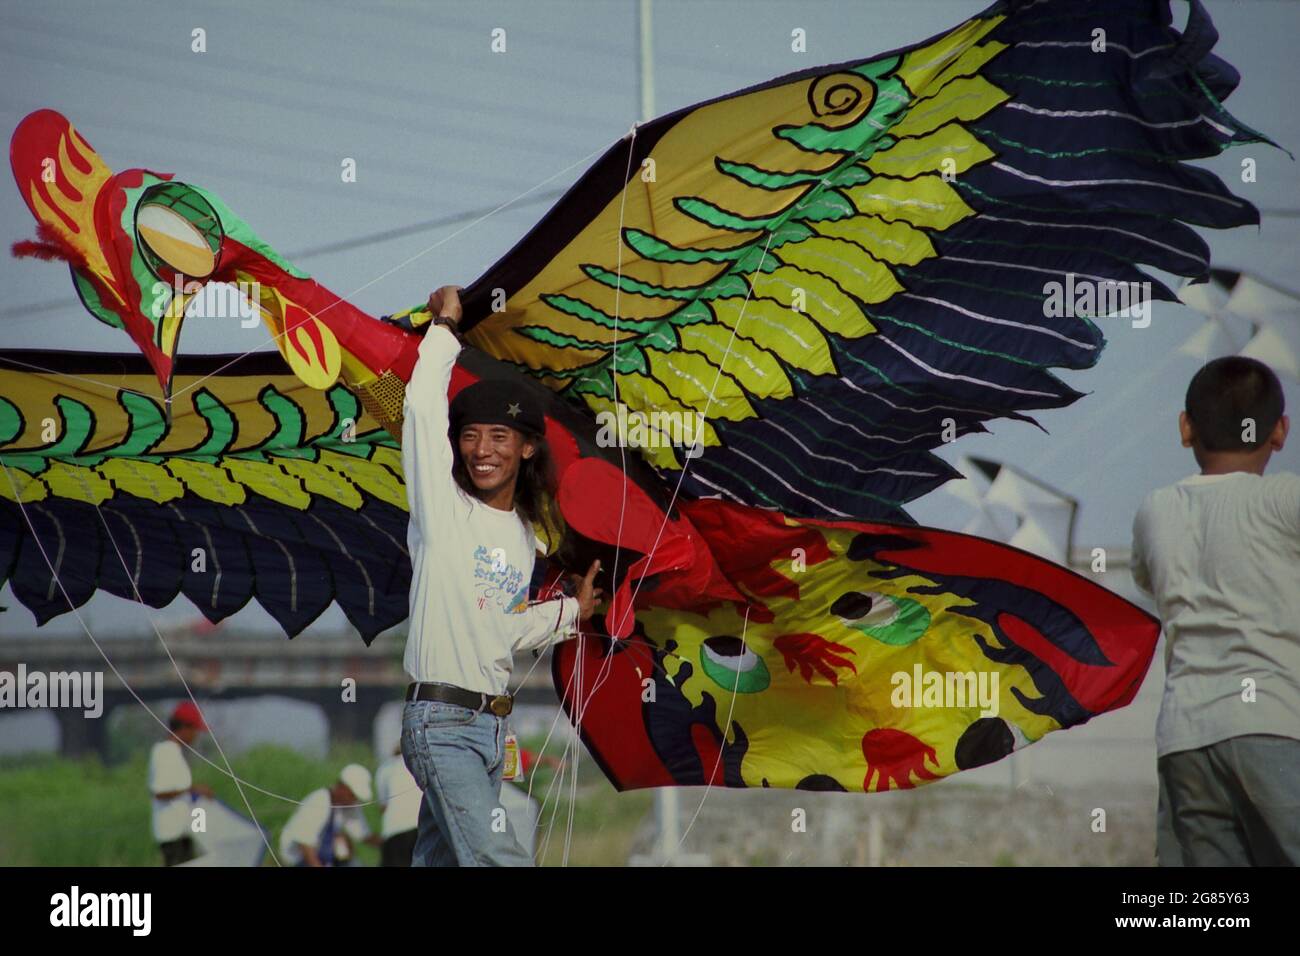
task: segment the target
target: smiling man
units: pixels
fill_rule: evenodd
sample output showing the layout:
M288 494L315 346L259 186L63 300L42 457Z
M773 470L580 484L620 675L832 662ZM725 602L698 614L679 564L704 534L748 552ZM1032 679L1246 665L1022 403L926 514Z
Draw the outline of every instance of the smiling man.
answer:
M429 307L437 318L425 337L405 395L402 452L410 515L408 542L412 565L409 626L404 665L414 682L407 689L401 744L404 761L424 793L412 866L532 865L533 861L516 840L499 800L505 752L506 718L513 706L507 688L515 652L544 647L577 636L578 622L590 618L599 592L593 587L598 561L577 582L577 596L533 603L527 599L537 545L535 525L559 533L552 501L554 478L542 409L533 393L519 381L485 380L463 389L448 406L447 392L460 344L455 331L461 312L457 287L445 286L430 296Z

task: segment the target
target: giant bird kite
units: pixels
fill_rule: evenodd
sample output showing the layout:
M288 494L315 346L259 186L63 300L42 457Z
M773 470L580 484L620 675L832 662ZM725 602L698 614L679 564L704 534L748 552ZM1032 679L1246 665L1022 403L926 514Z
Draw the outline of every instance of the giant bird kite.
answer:
M466 342L450 389L493 375L526 379L546 399L564 529L549 575L602 557L610 599L598 629L553 654L555 688L591 752L617 788L703 784L869 791L911 787L987 762L1132 700L1148 668L1159 628L1155 619L1088 579L1011 546L914 524L904 506L959 474L931 452L941 441L1079 398L1050 369L1092 367L1105 341L1093 320L1043 308L1047 282L1150 282L1143 265L1197 279L1209 274L1208 246L1191 228L1257 224L1258 212L1192 161L1262 137L1224 110L1238 74L1210 52L1217 34L1197 1L1180 33L1165 0L1004 1L933 39L885 55L801 71L655 119L613 145L514 248L464 291ZM294 267L209 191L142 168L114 173L62 115L39 110L14 131L10 162L40 235L14 251L67 262L85 308L134 340L138 354L8 350L0 360L0 579L42 623L104 591L160 608L182 593L214 622L256 600L292 637L336 601L366 641L405 619L410 571L399 437L403 394L429 314L421 308L373 318ZM251 287L280 353L186 356L179 348L186 308L207 282ZM597 440L599 412L653 440L621 451ZM688 448L665 430L684 415L701 425ZM975 683L994 676L994 706L976 699Z

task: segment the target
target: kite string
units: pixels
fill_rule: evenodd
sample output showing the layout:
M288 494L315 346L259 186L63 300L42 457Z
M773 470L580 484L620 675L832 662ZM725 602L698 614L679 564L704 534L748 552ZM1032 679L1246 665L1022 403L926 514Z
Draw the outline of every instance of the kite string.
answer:
M617 430L619 405L618 374L619 322L621 310L622 256L626 201L637 132L637 124L633 124L628 139L629 145L619 212L619 226L615 235L616 257L616 274L614 314L614 332L611 356L612 388L614 400L615 425ZM621 435L618 442L622 476L620 510L612 572L609 579L612 588L611 601L615 597L618 578L618 571L627 500L627 465L625 441Z
M617 376L621 298L623 232L627 194L636 142L637 124L633 124L628 137L628 154L620 200L618 230L615 234L617 282L615 286L614 333L611 351L611 369L616 425L619 400ZM617 576L627 503L627 470L625 441L619 440L619 448L622 479L619 521L616 535L614 560L610 581L612 590L616 588ZM576 809L578 778L582 747L575 747L571 776L570 799L562 865L568 865ZM580 737L582 721L599 682L578 704L575 732ZM578 688L583 686L582 676L585 669L585 655L578 655L576 666ZM607 656L602 668L602 674L608 669L611 658Z
M602 147L582 157L543 180L535 184L514 197L504 202L463 226L451 234L442 238L409 257L383 273L330 304L314 315L318 316L341 302L349 301L356 295L414 261L476 226L545 185L576 167L588 162L593 157L608 147ZM168 404L174 399L195 388L256 352L261 350L265 345L278 345L279 340L290 330L286 329L270 338L253 349L247 351L212 371L200 377L177 391L168 399ZM129 392L147 398L151 398L151 396L124 387L69 373L44 368L19 361L6 356L0 356L6 361L12 364L29 368L33 370L71 380L84 381L117 392ZM246 784L256 791L283 800L297 804L302 802L280 794L276 794L241 780L232 770L227 773L239 788L241 783ZM132 583L139 601L139 591L135 586L136 582L132 579L111 532L101 513L100 518L123 563L125 572ZM226 772L192 747L186 746L197 757L221 772ZM174 659L164 643L164 647L167 651L169 657L188 694L189 689ZM143 708L153 716L156 722L165 727L161 720L144 704L137 694L132 691L132 695ZM60 589L64 591L65 598L69 603L69 607L81 621L80 615L60 582ZM24 511L24 517L32 528L34 537L44 553L44 549L35 533L34 527ZM57 580L58 576L47 556L46 562ZM97 648L111 667L113 666L108 657L96 644ZM93 637L82 620L83 628L94 643ZM150 616L150 622L154 630L158 633L157 625ZM214 734L212 739L221 753L221 749L219 743ZM121 676L113 667L114 672L121 680ZM123 687L130 687L123 680ZM14 484L10 475L10 485ZM225 761L224 751L221 755ZM240 793L244 796L241 786ZM630 167L630 153L629 155L629 169ZM246 795L244 799L247 806ZM194 696L190 694L192 701ZM274 859L274 851L271 855ZM161 633L159 636L161 642Z
M361 286L345 296L321 310L322 313L342 301L348 301L355 295L378 282L441 245L459 235L515 202L554 179L575 166L591 158L595 153L593 152L525 191L513 199L509 200L458 230L454 233L434 243ZM620 217L619 230L616 236L618 282L616 286L616 293L614 338L611 361L613 388L616 407L618 400L617 368L619 337L619 325L621 305L622 244L621 237L625 217L626 195L627 191L625 185L620 205ZM621 554L621 541L625 517L627 493L627 486L626 449L620 441L620 450L621 466L624 479L620 512L619 530L616 539L616 545L614 571L611 580L616 579L618 565ZM577 719L575 723L575 729L580 733L582 718L595 693L607 678L612 657L607 655L606 660L597 679L593 684L591 691L580 700L577 710ZM733 329L726 352L716 374L705 409L704 415L707 419L708 410L715 398L716 388L728 357L732 348L739 325L744 315L744 307L742 307L741 315ZM182 394L199 386L206 380L219 374L223 371L254 352L259 350L261 346L257 349L249 350L226 364L199 378L176 392L172 398L178 397ZM637 127L634 125L628 138L629 144L628 162L625 171L625 184L630 178L631 164L634 153ZM110 538L128 576L130 577L129 569L126 568L125 561L118 546L101 513L100 518ZM683 466L668 509L670 511L679 493L686 469L689 465L689 459ZM665 514L651 550L648 557L653 557L666 526L667 514ZM565 858L567 863L568 852L573 820L574 806L571 801L569 820L569 834L566 838ZM577 762L576 759L572 770L571 785L572 799L576 799L577 777ZM638 581L633 591L628 607L623 609L623 615L630 613L633 602L642 582ZM164 646L178 674L189 693L189 689L183 678L176 663L169 650L163 641ZM250 784L251 788L258 792L270 794L278 798L297 803L291 799L278 794L273 794ZM109 388L113 388L118 391L131 391L128 389L124 389L90 379L85 380ZM579 687L582 683L581 676L585 661L580 660L577 667ZM266 344L275 344L286 332L281 332L268 340ZM72 378L79 378L65 373L60 373L53 370L41 370L51 374ZM161 641L162 639L156 624L150 615L150 623ZM771 236L769 232L768 241L764 251L764 259L770 246ZM194 751L196 755L206 762L215 767L210 760ZM132 583L139 602L139 591L133 578ZM241 782L232 771L227 774L238 783ZM752 286L747 292L745 305L747 306L752 290ZM214 743L221 749L214 735ZM143 701L139 701L138 695L134 695L143 707ZM76 612L69 599L70 608ZM153 714L155 721L162 722ZM760 260L759 269L761 269L762 261ZM88 636L94 637L87 630ZM222 758L226 759L223 751ZM28 520L29 526L31 523L29 517ZM548 742L551 737L548 733ZM533 668L537 667L535 661ZM244 800L247 804L247 796Z
M123 687L135 700L163 729L168 730L167 725L153 712L116 667L89 629L63 584L62 580L37 532L10 471L9 467L0 460L0 469L4 470L10 485L14 492L15 500L31 534L32 538L50 571L54 583L63 595L69 607L89 639ZM221 773L226 772L211 760L189 744L183 745L199 760ZM266 791L258 791L282 799L289 799Z
M32 538L50 571L52 579L62 593L72 612L111 671L134 700L161 728L171 733L167 725L148 705L124 677L88 628L77 607L71 599L38 534L11 474L9 467L0 460L0 466L4 471L15 496L15 500L31 533ZM198 760L207 765L219 774L230 777L237 787L245 787L258 794L287 803L299 805L304 801L265 788L222 767L191 745L180 743ZM105 523L109 538L123 563L126 576L134 582L130 572L126 568L123 557L114 537ZM184 685L184 679L179 670L178 662L172 657L173 666ZM133 602L146 606L136 589L137 599ZM189 698L197 705L197 701L191 693ZM102 510L96 506L100 513L103 522ZM358 804L365 807L370 804Z
M716 388L733 346L735 338L753 292L752 278L760 273L770 247L772 236L770 231L760 260L751 276L751 282L747 284L746 296L736 323L732 328L727 347L715 375L703 415L705 419L716 395ZM622 218L626 197L626 178L630 177L632 150L634 146L636 127L634 126L630 137L629 156L625 174L625 183L623 191L623 202L620 206L620 225L616 237L620 278L616 286L615 331L615 350L611 368L615 385L614 392L617 409L617 334L619 314L618 295L621 290L621 255L623 222ZM582 680L579 676L579 693L581 698L574 729L580 734L583 716L596 692L608 677L613 655L608 654L591 689L585 695L581 693ZM691 458L684 462L668 506L664 513L655 539L647 556L647 562L654 557L669 516L678 496ZM639 578L634 588L620 619L620 625L632 611L636 597L642 582ZM623 500L625 505L627 489L626 452L620 440L623 472ZM621 512L618 535L616 539L616 563L623 530L623 516ZM582 664L580 660L574 668L581 674ZM576 800L576 769L573 787ZM567 860L568 839L566 835L566 856ZM750 609L746 608L746 624ZM724 741L726 732L724 727L723 731Z
M516 196L504 202L463 226L451 234L430 245L317 312L313 315L317 318L341 302L350 302L351 298L409 264L481 223L577 166L587 162L607 147L601 147L565 167ZM262 350L268 345L279 347L279 342L290 330L286 328L255 347L238 355L233 359L176 391L167 401L168 405L174 399L199 386L246 358ZM152 395L69 373L23 363L6 356L0 356L5 361L66 379L85 381L119 392L128 392L153 401Z
M560 718L565 712L562 706L556 710L547 734L538 753L538 765L544 756L558 725ZM541 814L545 809L545 805L555 784L555 777L548 787L546 796L543 800L538 819L538 823L534 825L534 839L536 839L536 831L541 822ZM571 672L562 699L568 699L575 682L575 674ZM531 800L536 778L533 774L529 779L527 794ZM566 741L564 753L561 759L561 768L564 767L571 741ZM584 638L581 632L577 639L580 643Z
M356 295L421 257L477 225L577 166L586 162L602 150L598 149L577 160L511 199L506 201L447 236L438 240L330 304L315 314L318 316L341 302L349 301ZM616 287L615 323L611 364L616 407L618 400L617 368L619 337L619 331L622 265L622 246L621 235L624 222L627 193L626 184L621 196L619 230L616 235L617 265L618 283ZM171 396L172 400L201 385L255 352L259 351L266 345L278 345L279 340L289 331L287 329L273 336L257 347L242 353L237 357L179 389ZM619 524L614 561L614 572L611 576L611 581L616 579L618 566L621 555L621 541L625 517L627 496L626 482L627 478L626 449L620 441L621 469L624 477ZM34 370L68 379L81 380L118 392L129 392L146 397L144 393L77 375L44 368L5 358L13 364L25 366ZM584 700L579 701L574 729L580 732L582 718L591 697L604 682L609 668L608 657L601 674ZM131 576L120 549L101 511L99 516L128 577L132 582L137 601L143 605L136 582ZM177 674L190 697L193 701L193 696L170 650L166 645L152 616L146 612L151 625L168 655ZM238 786L242 783L247 784L254 790L290 802L297 803L301 802L280 794L275 794L242 780L230 769L225 771ZM629 143L628 159L625 171L625 184L630 178L632 159L634 154L637 125L633 125L629 136L625 137ZM576 798L577 776L577 761L575 761L572 773L572 792ZM189 748L197 757L220 771L222 769L191 747ZM571 804L569 822L569 831L571 835L573 820L573 808ZM213 739L224 761L226 758L214 734ZM570 840L566 837L565 857L567 861ZM579 686L581 686L582 661L578 667ZM240 791L247 806L248 800L241 787ZM140 703L148 710L138 696L133 694ZM76 611L69 598L70 609ZM163 723L154 714L154 720ZM51 572L57 574L51 565Z
M716 371L702 418L707 420L707 415L715 396L716 388L746 312L753 290L753 278L760 273L774 235L770 231L763 252L747 286L746 296L735 324L732 328L727 347ZM647 557L647 564L655 553L664 531L669 514L679 495L681 487L692 459L689 455L683 463L678 479L663 518L658 532ZM638 580L625 610L626 615L634 605L635 599L644 578Z
M47 368L29 363L23 362L6 355L0 355L0 361L64 379L89 383L109 390L115 393L127 393L152 400L152 396L120 385L115 385L73 373Z
M772 235L770 231L763 252L747 286L746 297L736 322L732 329L726 350L716 372L702 418L707 419L707 415L715 396L717 385L733 346L735 338L748 306L753 290L753 278L760 273L770 246ZM688 457L683 464L671 498L662 518L659 530L647 556L647 563L653 558L665 528L668 517L677 498L692 458ZM708 781L704 796L691 821L678 844L678 850L689 834L690 830L699 814L711 788L713 776L717 768L717 761ZM719 762L725 745L727 729L730 727L736 696L737 685L733 688L732 709L728 714L726 725L720 729L722 736L722 745L719 750ZM630 613L643 579L639 579L624 610L624 614ZM742 645L743 645L750 609L747 605L745 613L745 620L742 630ZM593 696L599 684L597 684L589 696Z
M726 722L720 729L720 738L717 756L713 767L705 783L705 791L677 846L677 851L682 848L703 808L711 789L727 745L727 730L732 727L732 719L737 698L740 673L736 672L731 700ZM741 644L742 642L741 655L745 653L747 646L746 641L747 627L750 610L747 606L742 627ZM666 866L669 861L665 860L661 865Z
M561 865L567 868L569 861L577 798L578 774L581 756L581 747L572 747L573 759L570 769L570 775L571 783L570 788L568 813L566 826L564 848ZM577 669L579 687L582 683L582 675L585 668L585 656L579 655ZM570 746L580 732L581 722L585 713L585 707L580 715L578 724L575 728L575 738L570 738ZM558 800L556 805L558 810Z
M76 604L72 600L37 531L8 466L0 461L0 469L3 469L33 540L70 610L105 663L124 688L144 711L162 728L170 733L170 728L145 702L118 669L89 628ZM178 740L193 756L218 772L227 774L239 783L243 783L255 791L288 802L298 802L266 790L238 778L231 769L224 770L190 744ZM267 835L254 817L254 823L273 859L279 865L279 861L269 844ZM222 757L229 769L229 763L222 751Z
M547 805L558 782L562 793L564 773L569 766L569 759L571 751L576 753L579 741L576 729L574 736L565 741L564 750L559 760L559 769L548 785L546 794L542 801L533 835L535 842L537 831L541 824ZM544 860L549 848L559 807L559 799L557 795L545 836L537 855ZM557 709L546 738L539 753L538 764L544 755L557 726L560 716L565 712L563 707ZM576 669L570 675L562 699L568 699L575 683L580 683L580 670ZM581 660L581 643L585 637L580 630L576 639L579 643L578 655ZM528 795L531 799L535 775L529 779ZM568 846L565 846L564 861L567 865Z
M627 185L630 175L637 128L635 123L628 136L629 148L620 205L620 221L615 237L618 279L614 312L614 338L611 351L611 364L615 409L618 403L617 364L622 262L622 233L625 212ZM585 659L580 647L563 696L568 700L576 682L579 691L573 710L569 713L575 734L580 739L582 721L588 704L601 684L610 665L609 654L602 666L601 673L590 692L584 695L581 690ZM623 478L619 525L616 537L614 558L610 581L616 583L627 498L626 448L619 441L621 471ZM570 849L577 790L577 763L580 758L580 747L574 747L575 758L572 776L570 805L563 856L563 861L566 866ZM544 754L562 711L558 711L538 757ZM556 780L561 778L568 759L565 759ZM572 742L568 741L565 748L566 758ZM550 833L549 828L545 844L549 847ZM532 786L531 780L528 792L531 798ZM583 640L580 630L578 641ZM536 661L529 673L536 667ZM555 816L553 812L552 828Z
M318 315L332 308L340 302L349 301L354 296L409 264L470 229L546 184L576 166L588 160L601 150L598 150L578 160L510 200L505 202L464 226L460 229L430 245L344 296L322 309ZM614 333L614 337L611 360L613 387L616 409L618 401L617 369L619 338L619 325L621 308L622 248L622 230L624 225L627 190L625 185L621 196L619 229L616 235L617 263L617 274ZM256 348L243 353L234 359L190 383L173 394L173 399L197 387L268 344L275 345L287 333L287 329L270 338ZM619 527L616 539L616 547L614 561L614 568L611 580L617 580L617 570L621 554L621 541L625 519L627 496L627 481L626 448L620 441L620 450L621 468L624 478L621 501ZM565 845L564 859L567 864L571 842L571 838L575 812L578 777L578 765L580 758L580 751L575 750L579 759L574 759L571 771L571 799ZM607 678L612 657L607 654L605 663L591 689L578 703L575 730L580 734L582 718L595 693ZM116 552L127 576L131 582L138 603L143 603L137 584L131 574L119 547L101 511L96 505L97 513ZM153 617L145 611L151 626L168 656L177 675L191 700L197 703L175 659L162 636ZM241 784L247 783L235 774L217 738L213 734L213 741L227 766L226 774L234 781L250 813L254 813ZM128 389L91 379L29 365L28 367L50 374L72 379L82 379L93 384L118 391L133 391ZM634 154L637 125L634 125L627 139L629 143L628 159L625 171L625 184L630 178L632 159ZM274 794L252 784L248 784L254 791L295 803L300 802L279 794ZM585 661L580 657L577 666L577 682L580 688L583 682L582 677ZM220 771L219 767L191 747L187 747L199 758ZM71 608L80 620L80 616L60 582L60 587ZM662 535L666 522L666 515L656 538L656 546ZM132 694L145 710L150 710L132 690ZM727 351L729 354L735 334L734 327ZM715 376L714 389L720 378L721 368ZM112 666L106 654L100 648L101 656ZM36 533L29 517L27 522L32 528L34 539ZM633 594L633 600L640 586L639 580ZM94 639L82 621L83 627L94 642ZM156 721L162 725L161 720L149 711ZM22 365L26 364L10 359L13 364ZM685 468L678 482L679 489ZM37 537L37 544L45 551ZM51 572L58 577L51 564ZM655 551L653 547L649 555L653 556ZM674 490L674 501L677 495L677 489ZM624 614L628 613L631 608L626 608ZM712 391L710 397L710 405L713 398ZM529 673L536 667L536 661ZM566 744L566 752L569 748L570 744ZM548 732L547 743L551 736ZM553 721L552 732L556 722ZM528 793L531 795L531 784ZM726 362L726 354L722 362ZM46 564L50 564L47 556ZM271 857L275 858L274 850ZM708 407L706 403L706 417ZM558 712L555 719L558 721ZM544 742L543 753L546 745Z
M616 255L616 273L614 319L614 338L611 353L611 372L616 420L619 403L618 372L619 323L621 317L622 257L627 191L627 185L631 178L632 163L639 124L633 124L628 136L628 154L620 200L619 225L615 235ZM622 536L624 532L628 487L626 443L620 439L619 446L622 479L619 522L616 537L614 563L610 579L612 590L611 601L616 593ZM605 656L599 672L593 681L590 690L580 696L575 730L580 737L582 720L595 695L611 674L613 655L612 649ZM566 863L571 839L577 795L577 761L572 778L569 826L566 835ZM576 668L580 675L585 666L585 660L580 660ZM666 512L660 530L661 534L668 516ZM624 616L631 609L630 598L628 608L623 609ZM584 685L579 675L579 688Z
M94 502L96 513L122 566L125 575L131 583L133 592L171 664L190 702L198 709L198 703L189 685L138 589L138 582L130 570L98 502ZM239 794L271 857L277 866L282 865L270 843L268 835L258 820L246 793L214 731L209 727L208 732L226 768L226 772L234 782Z
M514 197L509 199L458 229L421 250L345 295L337 298L318 312L312 314L316 318L343 302L350 302L353 297L437 248L462 234L576 167L587 162L608 147L601 147L563 168ZM269 344L279 346L279 341L291 330L286 328L255 348L243 353L225 364L190 383L173 394L172 399L201 385L211 378Z
M539 813L537 827L540 827L545 808L558 782L563 790L564 774L568 766L572 741L568 740L559 761L560 767L548 786L547 793ZM559 796L551 807L551 817L544 837L537 853L538 857L544 860L549 850L559 806Z

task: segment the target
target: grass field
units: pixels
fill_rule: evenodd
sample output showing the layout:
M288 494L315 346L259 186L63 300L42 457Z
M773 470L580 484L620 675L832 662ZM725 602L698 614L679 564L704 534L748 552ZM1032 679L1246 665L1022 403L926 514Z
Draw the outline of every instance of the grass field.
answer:
M0 866L159 866L160 856L150 834L150 808L146 788L147 751L140 750L129 759L106 766L95 756L74 760L51 756L0 760ZM652 801L648 793L618 795L589 760L580 767L576 798L570 803L571 779L556 784L544 809L538 835L539 861L544 865L562 864L567 835L570 865L619 865L625 862L635 834ZM254 816L270 833L273 848L298 799L332 782L341 766L354 761L373 767L373 752L364 744L334 746L323 762L281 747L259 747L233 759L234 771L243 782L290 800L244 788ZM229 776L191 759L195 782L209 784L220 799L248 815L239 790ZM534 776L533 795L540 803L547 794L554 771L541 767ZM378 848L359 846L357 859L364 865L377 865ZM376 806L366 808L371 828L378 831L380 812ZM206 755L220 765L219 755L205 750Z

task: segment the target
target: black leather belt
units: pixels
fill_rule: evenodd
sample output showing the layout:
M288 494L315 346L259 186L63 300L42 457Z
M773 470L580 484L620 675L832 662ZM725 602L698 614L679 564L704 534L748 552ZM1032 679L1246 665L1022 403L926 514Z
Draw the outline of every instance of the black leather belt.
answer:
M436 701L454 704L478 711L486 710L496 716L503 717L511 713L514 699L509 695L500 695L494 696L467 690L447 684L431 683L413 683L408 686L405 697L405 701Z

